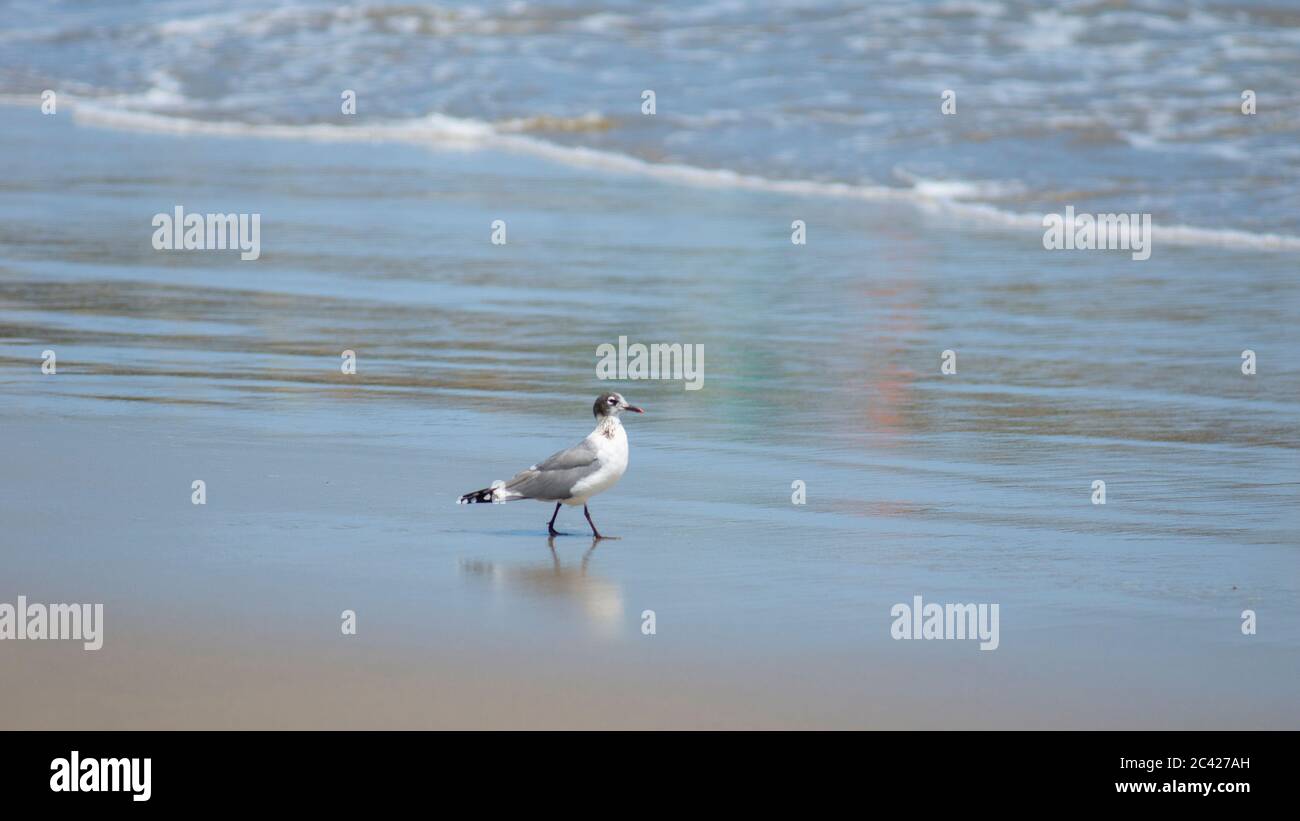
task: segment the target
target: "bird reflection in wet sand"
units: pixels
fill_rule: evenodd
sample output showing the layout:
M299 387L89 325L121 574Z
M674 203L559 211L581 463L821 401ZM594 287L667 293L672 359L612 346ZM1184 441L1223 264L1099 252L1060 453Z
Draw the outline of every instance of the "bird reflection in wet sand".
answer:
M585 619L601 633L612 635L622 630L623 608L622 588L617 583L589 574L589 564L600 540L595 537L577 565L563 563L555 547L555 536L547 539L550 562L521 565L510 565L492 561L462 561L461 568L464 575L487 578L495 591L518 593L531 596L561 599L579 605Z

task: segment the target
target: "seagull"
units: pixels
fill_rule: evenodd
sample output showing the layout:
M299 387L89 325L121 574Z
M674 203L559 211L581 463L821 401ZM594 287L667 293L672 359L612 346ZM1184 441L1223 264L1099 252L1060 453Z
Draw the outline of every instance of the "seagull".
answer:
M628 440L619 417L623 411L645 413L642 408L631 405L618 392L603 393L594 401L593 412L597 421L595 429L581 442L519 473L507 482L494 482L492 486L462 495L457 504L498 503L526 499L557 503L547 529L551 536L562 535L553 527L562 504L583 506L585 516L596 539L608 538L601 535L592 520L586 504L591 497L614 486L626 471L628 463Z

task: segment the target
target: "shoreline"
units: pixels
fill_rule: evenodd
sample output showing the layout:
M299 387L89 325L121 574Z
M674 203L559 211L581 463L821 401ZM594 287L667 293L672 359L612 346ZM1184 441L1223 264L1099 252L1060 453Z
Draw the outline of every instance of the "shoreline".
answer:
M80 126L153 134L334 143L384 143L412 145L430 150L493 151L550 162L586 172L640 177L675 186L886 204L905 204L920 215L938 215L959 220L969 229L992 229L1011 234L1043 232L1052 216L1061 219L1061 214L1012 212L986 203L967 201L951 194L952 187L962 182L916 179L912 188L792 179L778 179L728 170L672 163L656 163L612 151L553 143L543 139L500 131L493 123L434 114L405 121L346 126L331 124L275 125L202 120L106 107L72 98L69 102L75 122ZM1152 242L1182 248L1214 248L1271 254L1300 252L1300 235L1249 232L1236 229L1152 224ZM39 105L39 96L23 102L16 95L0 96L0 106Z

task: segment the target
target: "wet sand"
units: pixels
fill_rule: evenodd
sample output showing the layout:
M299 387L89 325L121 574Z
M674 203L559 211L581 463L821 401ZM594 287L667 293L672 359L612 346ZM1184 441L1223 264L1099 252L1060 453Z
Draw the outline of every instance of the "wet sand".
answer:
M560 537L548 548L541 504L520 512L455 509L442 490L476 461L468 447L398 448L344 441L310 447L310 437L223 431L161 419L96 422L53 416L41 421L6 419L6 429L24 444L9 446L3 515L10 523L6 580L33 600L105 602L104 649L85 653L76 642L6 642L7 695L0 721L6 728L305 728L826 727L925 728L1270 726L1287 707L1283 692L1260 691L1287 645L1268 638L1251 645L1232 636L1230 612L1198 620L1171 619L1157 610L1101 613L1064 600L1046 608L1004 603L1002 647L988 654L965 642L890 642L880 592L864 586L854 603L838 602L785 619L790 604L759 576L763 565L720 537L714 554L686 564L675 551L691 527L651 528L652 516L631 500L603 505L604 517L624 538L595 546L585 536ZM190 504L187 476L206 476L209 504ZM656 608L657 635L640 634L640 612ZM357 612L357 635L342 636L340 613ZM1051 626L1025 626L1023 612L1051 613ZM1160 690L1143 659L1151 652L1161 657ZM1203 634L1214 633L1214 667L1205 664ZM735 523L710 519L710 530L737 530ZM431 477L427 466L437 458L448 475ZM793 587L816 586L805 569ZM883 587L899 571L872 573ZM844 595L832 581L819 588ZM1244 688L1258 697L1233 699Z

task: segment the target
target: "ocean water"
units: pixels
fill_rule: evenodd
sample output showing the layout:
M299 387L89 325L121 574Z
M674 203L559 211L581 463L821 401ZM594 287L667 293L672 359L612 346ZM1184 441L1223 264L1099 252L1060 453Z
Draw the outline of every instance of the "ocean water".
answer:
M424 143L507 144L588 165L652 162L661 176L670 164L718 185L740 174L867 197L942 204L971 219L1018 224L1070 202L1083 212L1150 212L1167 242L1300 246L1300 87L1300 9L1267 0L1036 3L1025 0L715 2L494 2L463 4L147 0L95 3L6 1L0 94L25 95L50 87L77 98L80 118L153 128L328 133L334 138L370 139L376 130ZM344 88L357 92L356 116L339 113ZM941 94L956 92L957 115L940 114ZM642 92L656 92L656 115L642 115ZM1243 115L1241 94L1256 94L1256 114Z
M118 629L103 652L123 669L69 658L23 668L23 700L2 724L179 725L481 726L500 720L533 726L1295 726L1300 649L1300 387L1294 79L1300 16L1268 4L890 3L396 6L169 3L8 3L0 47L0 384L5 441L0 483L0 596L105 601ZM633 456L623 483L591 504L596 523L622 539L592 544L578 510L560 513L565 537L547 543L543 504L457 507L454 500L584 437L594 395L612 387L650 412L627 420ZM1075 208L1152 212L1157 229L1153 256L1043 250L1039 213ZM188 210L261 213L262 258L153 250L151 218L180 204ZM913 599L1001 604L1001 646L891 640L890 606ZM597 346L619 340L703 345L704 383L597 380ZM358 663L337 647L338 612L356 609L377 697L358 713L338 709L314 686ZM50 671L73 668L97 695L69 719ZM253 650L302 662L241 671ZM305 677L294 698L274 690L269 671ZM188 502L192 478L208 478L210 502L200 511ZM243 699L202 696L225 674ZM357 90L357 117L338 115L341 88ZM1241 87L1259 93L1255 118L1238 113ZM43 88L60 91L59 114L38 113ZM938 114L942 89L958 90L958 116ZM339 373L340 351L357 351L358 374ZM1259 634L1241 635L1244 609L1259 613ZM40 373L43 350L57 351L59 374ZM808 244L790 244L791 221L808 224ZM495 219L509 224L507 245L488 241ZM657 90L657 114L639 113L645 88ZM957 373L940 373L942 351L957 352ZM1106 481L1107 504L1091 504L1093 481ZM641 633L645 609L657 613L657 634Z

